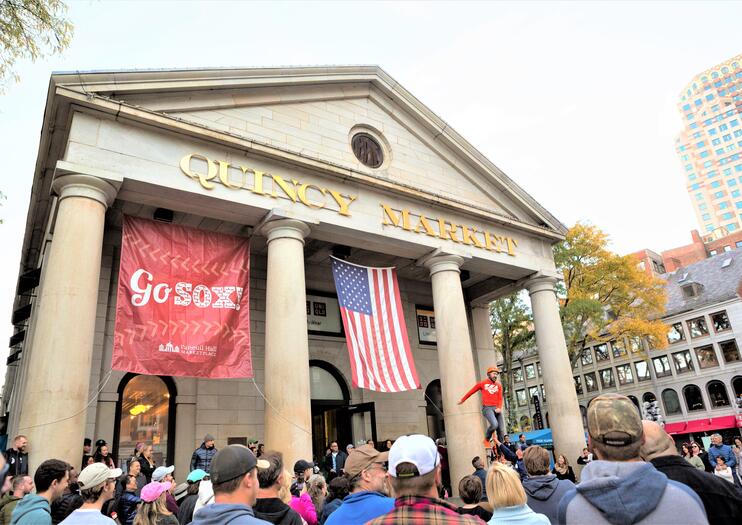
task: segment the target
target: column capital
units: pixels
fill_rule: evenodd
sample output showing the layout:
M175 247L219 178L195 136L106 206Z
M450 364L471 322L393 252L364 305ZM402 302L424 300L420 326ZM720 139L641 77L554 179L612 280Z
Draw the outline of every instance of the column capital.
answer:
M555 285L560 279L554 276L544 275L538 275L525 281L524 286L528 291L531 296L538 292L549 291L553 293L555 292Z
M269 243L274 240L282 238L289 238L297 240L303 244L305 238L310 232L310 228L305 222L294 219L280 219L266 222L260 229L261 234L267 237L267 242Z
M96 201L107 207L111 205L116 197L118 190L119 184L95 176L78 173L66 173L61 175L56 176L52 184L52 189L59 197L60 201L69 197L75 197L88 198Z
M460 274L460 268L464 262L464 258L458 255L448 254L442 254L430 257L423 262L424 266L429 269L431 276L439 272L446 271L453 271Z

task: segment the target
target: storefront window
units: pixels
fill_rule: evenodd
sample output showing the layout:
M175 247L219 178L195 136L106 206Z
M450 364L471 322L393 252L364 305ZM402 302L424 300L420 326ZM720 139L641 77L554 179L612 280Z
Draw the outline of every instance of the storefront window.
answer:
M730 340L719 343L720 348L725 362L728 363L740 361L740 354L735 340Z
M718 367L718 361L713 345L706 345L706 346L695 348L696 355L701 369L714 367Z
M667 389L662 392L662 398L666 414L669 415L677 414L681 413L681 408L678 396L675 390Z
M156 376L137 375L131 378L125 386L121 395L121 404L118 449L118 457L124 460L132 455L137 442L143 442L152 445L154 458L157 464L162 465L173 461L167 457L169 412L171 395L168 387L162 379Z
M702 397L701 390L695 385L689 385L683 388L683 393L688 411L704 410L705 406Z
M712 381L707 384L707 389L711 406L714 408L725 407L730 405L730 403L726 388L722 382L718 381Z
M712 324L716 333L731 329L731 327L726 311L722 311L711 315Z

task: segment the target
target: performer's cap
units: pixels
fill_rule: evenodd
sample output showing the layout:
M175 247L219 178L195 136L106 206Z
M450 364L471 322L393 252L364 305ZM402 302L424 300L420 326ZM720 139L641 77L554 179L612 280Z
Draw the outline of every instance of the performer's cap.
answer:
M487 369L487 374L492 373L490 372L495 372L499 373L500 371L500 369L496 366L492 366Z

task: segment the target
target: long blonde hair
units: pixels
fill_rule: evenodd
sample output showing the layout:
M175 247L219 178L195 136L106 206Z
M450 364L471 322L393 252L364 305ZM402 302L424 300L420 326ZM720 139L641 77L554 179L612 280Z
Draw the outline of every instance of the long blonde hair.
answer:
M488 472L486 480L488 501L494 509L513 506L525 505L527 501L526 495L521 483L519 476L512 468L499 463L493 463Z
M152 502L147 502L143 501L139 504L133 525L157 525L158 520L161 516L173 514L166 508L166 492L163 492L157 499Z
M322 509L326 496L326 480L321 474L313 474L307 482L307 492L311 498L316 511L318 515L321 514Z
M289 504L291 500L291 496L290 489L292 481L292 473L286 469L284 469L282 474L281 483L278 493L278 496L284 504Z

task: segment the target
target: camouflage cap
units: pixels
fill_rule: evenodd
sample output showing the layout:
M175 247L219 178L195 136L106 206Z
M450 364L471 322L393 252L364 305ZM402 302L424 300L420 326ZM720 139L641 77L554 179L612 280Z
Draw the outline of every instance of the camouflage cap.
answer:
M637 408L629 398L620 394L610 393L598 396L589 404L587 412L588 432L592 440L606 445L619 447L626 446L641 440L643 433L643 428L640 416Z

